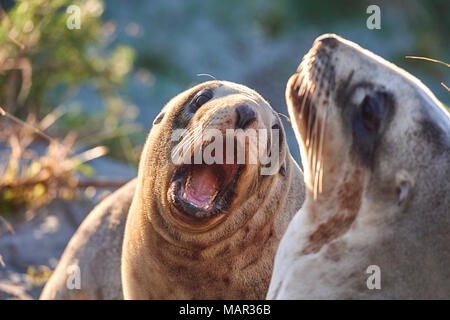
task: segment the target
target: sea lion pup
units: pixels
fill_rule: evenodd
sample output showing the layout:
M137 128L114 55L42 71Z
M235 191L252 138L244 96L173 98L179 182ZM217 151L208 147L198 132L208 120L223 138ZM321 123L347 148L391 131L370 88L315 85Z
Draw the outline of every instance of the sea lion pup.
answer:
M303 178L297 164L292 159L284 139L284 131L278 117L264 100L256 93L248 88L228 82L215 81L203 84L182 94L169 103L156 119L152 131L157 129L158 133L150 134L148 143L157 148L156 143L150 143L150 139L160 139L175 128L187 123L194 114L183 113L182 109L188 107L188 100L192 105L208 98L209 92L214 94L208 106L210 114L201 116L203 119L214 118L217 123L236 120L230 113L234 112L237 118L237 101L247 102L251 99L250 109L240 108L239 114L252 109L257 118L252 125L265 125L275 130L280 126L280 160L286 160L274 172L275 176L258 176L259 183L251 185L253 199L260 197L259 203L255 204L255 200L242 201L242 215L237 212L238 205L231 206L228 210L237 210L233 214L234 224L230 223L228 227L237 226L232 230L220 229L225 240L232 231L237 231L234 239L242 236L243 240L235 241L243 247L228 246L224 242L217 241L217 248L222 247L222 257L217 260L234 262L230 257L234 255L237 260L235 266L240 267L247 257L238 255L238 251L250 250L248 271L255 267L251 265L259 261L259 266L268 265L267 270L262 271L261 284L264 280L267 288L276 244L292 215L299 209L304 198ZM134 179L100 203L83 222L68 244L53 274L43 289L40 299L123 299L120 272L120 264L123 234L126 218L136 189L137 179ZM241 199L246 196L245 183L240 182L252 176L248 167L237 181ZM252 118L244 115L239 119L241 127ZM275 231L266 246L260 245L271 233L271 227ZM195 93L199 92L204 87L206 91L196 97L197 101L193 101ZM231 278L225 277L219 281L230 284ZM192 251L203 259L201 250ZM161 164L163 158L156 161L155 165ZM160 192L156 189L148 195ZM163 150L159 150L155 155L160 155ZM223 123L232 127L234 123ZM278 191L282 183L283 192ZM251 283L253 279L249 277L247 283ZM146 161L152 156L147 153ZM258 297L263 298L264 293L260 293ZM296 193L289 190L299 189ZM212 104L218 104L215 110ZM194 219L200 223L203 219ZM255 244L248 244L255 239ZM168 115L173 120L167 120ZM269 260L269 250L272 256ZM253 286L247 289L253 291ZM210 258L208 264L213 263ZM155 169L161 174L162 166L159 171ZM170 139L165 142L170 144Z
M289 153L282 124L277 114L259 94L244 86L224 81L211 81L196 86L176 96L163 109L157 125L151 130L143 150L139 167L137 188L127 220L122 251L122 281L125 299L263 299L267 292L276 248L292 216L300 208L304 198L304 190L301 171ZM226 140L236 129L242 133L255 132L265 132L261 137L264 143L250 143L250 139L238 141L236 137ZM219 161L208 164L205 157L214 141L216 146L226 145L226 151L219 155L216 150L210 153ZM260 159L261 155L274 157L269 172L261 173L268 168ZM175 161L173 156L188 143L193 143L190 148ZM249 160L258 144L261 153L253 163ZM245 162L239 163L235 157L244 149ZM206 137L208 132L219 133L212 139ZM235 141L230 154L228 148L231 141ZM202 154L200 161L195 161L195 154ZM175 138L180 131L189 134ZM227 160L220 164L226 154Z
M318 38L300 65L298 72L289 79L286 90L288 109L300 147L307 193L304 205L291 222L281 242L275 258L274 271L267 297L271 299L383 299L388 298L401 299L450 298L450 219L449 202L450 154L450 123L449 114L431 92L417 79L403 70L353 43L335 35L328 34Z

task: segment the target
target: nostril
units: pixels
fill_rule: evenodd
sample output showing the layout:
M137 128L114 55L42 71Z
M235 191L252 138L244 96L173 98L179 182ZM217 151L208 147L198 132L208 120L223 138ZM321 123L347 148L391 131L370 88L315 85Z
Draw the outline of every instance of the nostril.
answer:
M254 111L249 107L248 107L244 105L236 107L236 111L237 118L236 121L236 128L239 129L244 129L247 127L256 120L256 115Z
M323 46L328 47L332 49L336 47L338 43L338 40L334 34L327 34L322 36L317 39Z

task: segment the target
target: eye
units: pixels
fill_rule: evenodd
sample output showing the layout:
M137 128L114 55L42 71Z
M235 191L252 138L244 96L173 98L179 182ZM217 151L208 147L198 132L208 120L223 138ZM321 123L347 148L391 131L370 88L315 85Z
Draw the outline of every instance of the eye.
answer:
M378 95L373 96L368 94L361 103L360 108L361 116L361 120L364 127L368 130L373 131L377 131L380 127L383 114L384 103L384 99Z
M200 107L211 99L212 99L213 95L212 91L208 89L206 89L201 91L194 97L194 98L190 106L191 113L192 112L196 112Z
M382 134L384 128L387 123L388 118L387 117L392 110L393 104L391 99L391 94L384 91L378 90L376 91L371 91L365 95L361 103L353 108L351 116L353 148L363 164L370 167L374 165L374 153Z
M273 130L279 130L280 128L279 124L274 124L272 127Z

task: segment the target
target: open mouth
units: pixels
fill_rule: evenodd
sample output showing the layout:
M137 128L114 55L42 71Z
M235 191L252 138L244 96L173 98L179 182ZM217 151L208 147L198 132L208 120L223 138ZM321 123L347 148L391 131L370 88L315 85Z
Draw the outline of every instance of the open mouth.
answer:
M235 189L239 178L246 165L234 163L226 164L207 164L203 163L199 164L184 164L176 168L172 178L168 192L168 197L178 210L196 217L204 217L219 213L227 209L230 205L235 194Z

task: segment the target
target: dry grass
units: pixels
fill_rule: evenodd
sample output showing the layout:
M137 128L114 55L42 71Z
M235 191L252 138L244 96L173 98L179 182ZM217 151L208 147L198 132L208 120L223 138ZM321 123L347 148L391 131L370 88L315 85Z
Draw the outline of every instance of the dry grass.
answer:
M29 266L27 269L26 276L26 281L34 286L40 286L45 284L48 279L49 279L53 272L48 266L47 266L42 265L37 268L33 266Z
M92 167L86 166L86 162L107 154L107 149L101 145L79 153L73 152L77 136L73 133L69 133L61 142L48 136L43 132L58 118L52 113L40 121L31 116L24 122L7 113L0 107L0 116L7 117L14 121L0 121L1 134L0 139L0 144L9 146L3 155L7 157L7 161L1 161L5 164L0 164L0 214L11 215L21 209L34 209L47 203L56 198L69 200L74 197L78 189L89 186L106 187L118 187L126 181L97 182L93 181L80 183L76 172L80 172L88 176L93 173ZM43 152L38 152L36 146L42 147Z

